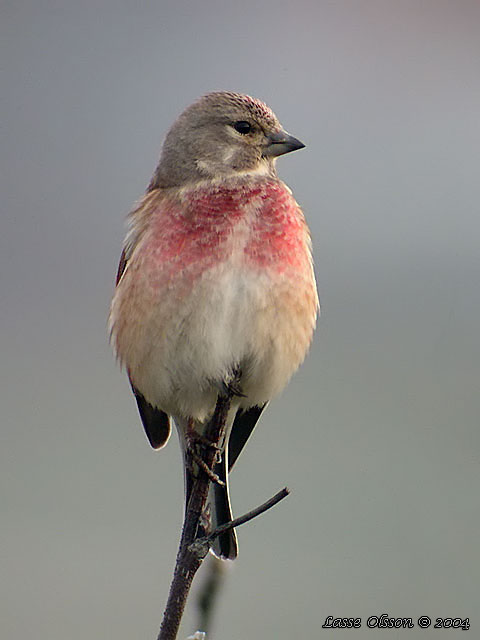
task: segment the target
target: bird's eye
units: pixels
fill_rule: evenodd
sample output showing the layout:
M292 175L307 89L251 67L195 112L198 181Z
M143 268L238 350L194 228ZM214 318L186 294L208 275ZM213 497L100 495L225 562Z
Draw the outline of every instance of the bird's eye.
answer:
M252 125L247 121L238 121L233 124L234 129L241 134L247 134L251 132L252 130Z

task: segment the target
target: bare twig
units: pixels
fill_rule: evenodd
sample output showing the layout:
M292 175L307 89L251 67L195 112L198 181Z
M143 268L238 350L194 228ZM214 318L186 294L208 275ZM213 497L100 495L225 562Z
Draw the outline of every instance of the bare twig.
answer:
M260 515L274 506L283 499L290 493L289 489L285 487L276 494L274 496L258 507L241 516L219 526L209 535L204 539L199 539L196 541L199 545L204 541L210 544L221 534L230 529L235 528L251 520Z

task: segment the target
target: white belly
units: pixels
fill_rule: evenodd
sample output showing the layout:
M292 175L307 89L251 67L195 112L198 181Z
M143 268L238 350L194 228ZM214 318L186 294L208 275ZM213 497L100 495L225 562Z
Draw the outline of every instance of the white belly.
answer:
M280 392L303 359L309 346L315 319L311 311L311 283L289 280L284 276L275 277L275 281L265 272L249 270L227 262L217 269L209 270L195 283L190 292L179 300L172 290L163 292L142 324L126 328L125 341L136 346L124 360L135 385L150 403L175 416L190 416L201 422L213 412L218 392L236 367L241 371L241 389L246 397L240 399L240 407L264 403Z

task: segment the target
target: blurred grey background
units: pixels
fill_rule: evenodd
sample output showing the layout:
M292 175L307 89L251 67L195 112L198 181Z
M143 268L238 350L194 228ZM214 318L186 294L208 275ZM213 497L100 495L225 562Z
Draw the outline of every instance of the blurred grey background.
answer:
M217 640L372 637L364 622L369 615L471 617L470 637L479 636L479 402L480 3L475 0L373 0L232 2L2 0L2 145L0 246L2 384L1 471L3 556L0 637L60 640L155 638L174 562L182 515L182 478L176 437L160 454L149 449L124 374L118 371L106 341L106 318L128 210L144 189L156 164L163 135L177 114L201 93L224 88L250 93L271 105L287 129L307 143L307 149L279 160L279 172L292 188L311 225L323 314L310 356L283 396L271 404L232 477L233 504L237 516L260 503L287 483L293 494L269 513L239 530L241 554L229 573L216 621ZM363 617L363 630L334 632L320 629L326 615ZM389 637L436 637L434 631L389 631ZM188 610L181 638L193 630L196 615Z

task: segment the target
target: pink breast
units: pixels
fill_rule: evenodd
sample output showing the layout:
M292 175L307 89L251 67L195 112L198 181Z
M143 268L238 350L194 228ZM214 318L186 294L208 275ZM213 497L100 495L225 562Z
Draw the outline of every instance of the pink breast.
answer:
M152 213L152 222L144 250L144 257L149 256L148 263L154 280L169 278L180 272L186 276L195 277L230 257L232 249L231 238L237 232L247 230L247 238L243 248L245 263L263 269L273 269L279 273L289 269L302 269L308 262L309 258L306 246L307 232L303 216L294 199L282 184L271 180L263 180L251 186L244 181L237 186L200 187L185 192L179 197L164 200Z

